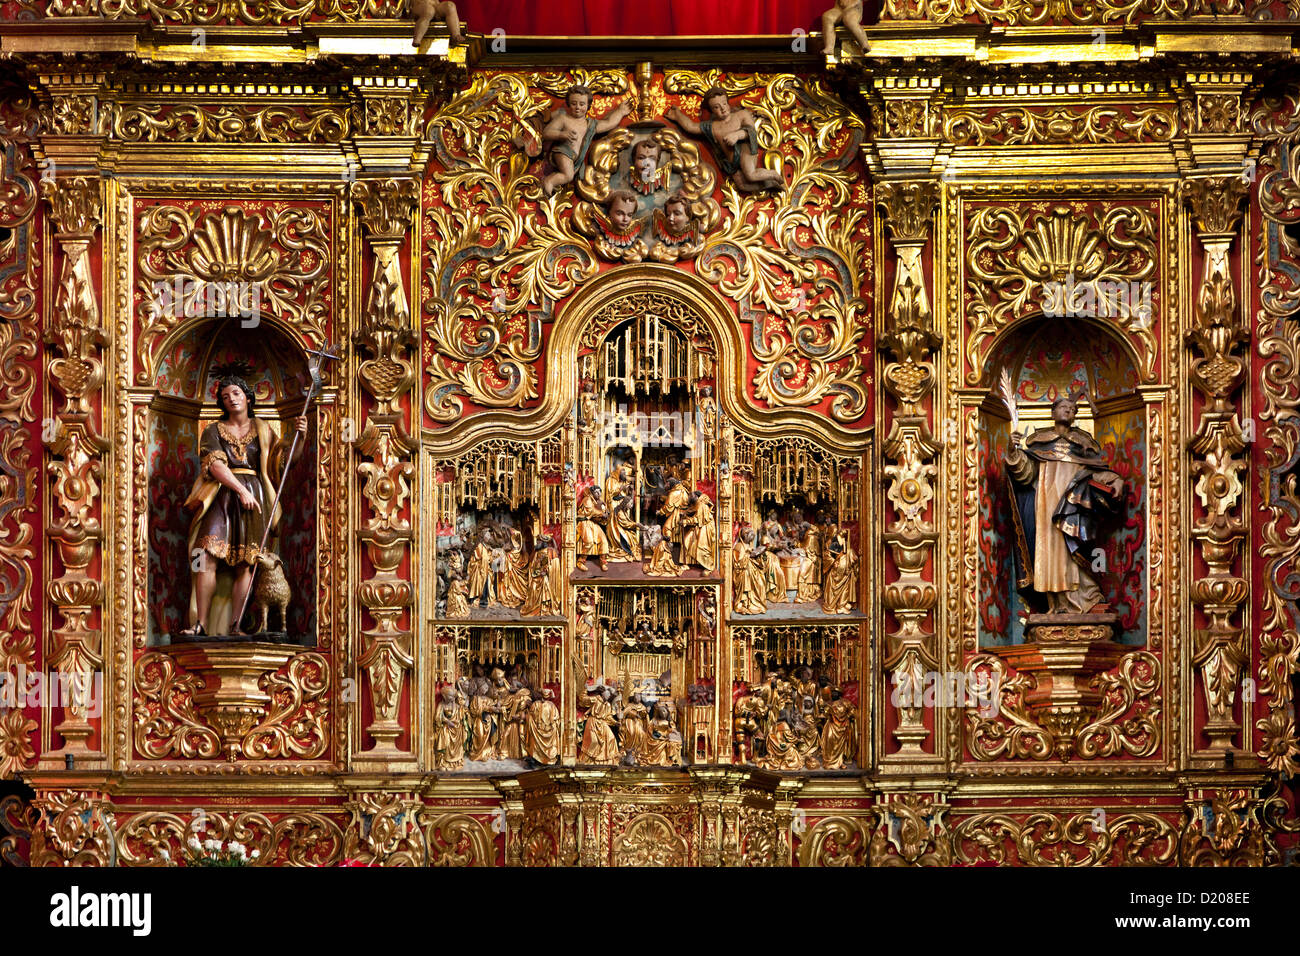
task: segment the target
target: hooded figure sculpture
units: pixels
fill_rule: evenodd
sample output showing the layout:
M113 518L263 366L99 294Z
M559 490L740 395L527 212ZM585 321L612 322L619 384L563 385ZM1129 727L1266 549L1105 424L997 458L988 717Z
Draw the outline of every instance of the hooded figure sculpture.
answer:
M1122 493L1122 479L1108 467L1100 447L1092 435L1073 426L1077 410L1076 400L1063 396L1052 405L1053 427L1037 429L1027 437L1012 431L1012 446L1004 459L1016 506L1013 510L1018 589L1038 593L1047 599L1049 613L1087 613L1102 601L1101 590L1090 572L1101 519L1115 511Z

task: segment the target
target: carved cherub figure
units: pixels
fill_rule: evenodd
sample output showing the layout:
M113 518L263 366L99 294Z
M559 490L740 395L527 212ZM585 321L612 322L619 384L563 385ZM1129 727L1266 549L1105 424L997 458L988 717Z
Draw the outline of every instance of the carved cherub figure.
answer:
M725 91L718 87L713 87L704 94L702 101L701 120L697 122L692 120L676 107L670 108L665 115L689 134L703 137L712 145L723 172L731 177L736 186L743 191L750 192L783 187L784 181L781 172L764 168L760 165L761 154L758 146L756 122L751 110L742 108L733 110Z
M659 190L667 188L669 170L667 166L661 165L663 153L661 146L653 139L643 139L633 147L628 181L631 189L643 195L650 195Z
M689 201L679 192L673 194L665 203L663 209L655 211L652 226L653 244L650 250L651 257L661 262L669 263L696 256L703 247L703 239L700 233L698 221L692 216Z
M633 262L643 261L647 253L646 245L640 238L644 221L634 218L638 208L637 196L627 190L614 190L607 196L605 203L606 213L595 217L600 233L597 239L597 249L604 257Z
M863 6L861 0L837 0L834 6L822 15L822 26L824 41L824 55L831 56L835 53L836 24L842 22L854 37L863 53L869 52L869 43L861 25Z
M436 19L444 20L447 24L450 33L452 45L460 45L465 41L461 32L459 15L455 3L448 0L441 2L434 0L412 0L411 9L415 21L413 45L419 47L432 21Z
M564 107L554 112L541 132L542 148L555 171L542 180L543 191L550 197L559 187L570 183L580 175L593 139L616 128L630 111L630 106L624 101L604 118L596 119L587 116L592 97L589 87L579 85L570 88L566 94Z

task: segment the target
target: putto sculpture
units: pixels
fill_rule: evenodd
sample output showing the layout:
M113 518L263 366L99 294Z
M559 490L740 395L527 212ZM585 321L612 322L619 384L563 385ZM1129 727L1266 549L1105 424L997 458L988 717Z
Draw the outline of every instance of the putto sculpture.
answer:
M575 85L566 92L564 106L553 113L541 131L541 149L535 152L536 147L523 140L516 140L517 144L523 146L531 157L543 153L554 170L542 180L543 191L548 197L562 186L570 184L581 175L593 140L598 136L614 130L629 113L631 108L627 102L623 102L603 118L597 119L588 116L592 98L591 90L587 86Z
M869 52L870 45L861 24L863 5L861 0L837 0L834 6L825 12L822 17L822 28L824 44L822 53L826 56L833 56L835 51L836 25L842 22L857 42L862 52Z
M702 96L701 118L697 123L676 107L670 108L664 115L690 135L703 137L712 146L721 169L741 191L752 192L783 187L784 181L781 172L762 167L755 117L749 109L733 108L725 91L719 87L712 87Z

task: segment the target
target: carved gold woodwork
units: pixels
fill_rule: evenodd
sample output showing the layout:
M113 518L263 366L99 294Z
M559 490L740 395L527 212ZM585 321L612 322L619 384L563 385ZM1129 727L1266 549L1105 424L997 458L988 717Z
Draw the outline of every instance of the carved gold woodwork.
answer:
M801 784L760 770L692 768L687 775L643 770L542 770L495 782L503 797L507 820L507 864L519 866L790 866L793 861L790 828L793 818L793 801Z
M207 315L206 303L233 293L240 309L259 315L271 315L297 329L305 341L322 347L328 314L331 254L328 215L321 209L282 203L267 204L256 210L234 204L220 206L165 203L147 206L139 216L136 236L137 278L136 285L140 330L136 338L137 384L153 382L162 341L186 316ZM227 297L227 310L235 311Z
M869 858L869 833L871 829L870 818L862 818L842 816L828 816L816 822L800 841L799 858L801 867L855 867L867 865Z
M369 303L354 341L371 355L358 366L362 386L374 401L355 449L366 458L357 466L368 511L359 533L374 573L357 587L358 598L374 623L363 632L357 664L367 678L374 719L365 730L375 745L363 752L362 761L411 759L397 741L406 731L398 719L404 694L415 692L408 680L415 666L415 651L409 619L415 595L409 574L400 570L413 538L410 495L415 468L412 457L418 446L409 434L404 399L417 379L412 353L415 342L404 278L397 259L418 201L414 179L361 181L353 186L352 197L358 203L375 261ZM389 137L395 132L384 127L375 131ZM367 109L378 101L367 99Z
M177 865L183 859L190 841L238 842L246 847L249 866L334 866L343 858L343 830L338 821L326 813L304 810L282 813L270 809L233 812L218 810L182 814L153 810L130 813L120 807L117 812L116 839L119 866L148 866Z
M985 863L1043 866L1148 865L1171 865L1179 858L1179 827L1161 814L1150 812L1130 812L1125 806L1096 808L1102 812L1078 812L1069 815L1047 809L1022 814L994 812L965 815L956 820L952 832L954 864L973 865Z
M357 791L344 805L351 815L344 836L343 857L361 862L389 866L421 866L426 864L426 836L419 823L419 816L423 805L415 794L381 791Z
M1177 119L1173 109L1157 106L1135 109L1131 112L1104 106L1081 107L1063 106L1040 111L1025 107L981 108L949 108L943 112L944 139L960 146L1055 144L1060 145L1078 143L1117 145L1132 142L1167 141L1172 139L1177 129Z
M952 860L951 835L944 818L950 810L942 795L922 793L893 793L882 795L881 802L874 808L877 822L869 843L869 858L871 866L948 866Z
M990 340L1015 321L1056 307L1067 313L1075 311L1076 303L1094 302L1093 311L1132 338L1141 360L1144 379L1153 377L1160 352L1153 309L1146 297L1115 293L1157 279L1161 244L1158 218L1151 203L1073 202L992 204L975 206L966 225L965 265L971 302L966 306L971 326L966 338L967 384L976 384Z
M417 205L418 193L415 180L358 181L352 188L352 197L361 207L361 220L367 230L375 262L366 313L364 345L374 356L361 362L359 372L366 387L377 400L375 415L392 415L398 411L394 401L409 389L415 380L415 368L405 355L415 338L410 328L411 314L398 256Z
M896 577L885 584L882 604L899 626L887 635L885 663L892 686L922 687L925 673L939 666L931 615L938 600L932 573L925 570L938 536L929 512L937 468L933 461L943 446L933 439L928 399L935 383L932 355L939 342L934 332L921 254L929 238L931 217L939 202L938 184L925 180L880 182L875 193L896 253L894 286L880 347L888 359L881 381L896 402L882 449L888 462L882 469L889 482L885 495L896 515L883 536ZM926 727L919 700L903 699L896 707L897 725L892 732L899 745L896 756L908 758L924 757L931 731Z
M65 782L69 789L53 790L39 790L31 803L32 822L30 855L30 865L61 867L81 866L104 867L117 865L117 851L114 818L110 802L104 789L87 780L68 775Z
M1203 728L1213 750L1231 750L1241 727L1234 715L1234 699L1248 655L1245 630L1233 620L1249 597L1249 581L1237 572L1239 547L1245 538L1245 525L1238 507L1243 493L1241 474L1248 465L1241 453L1248 448L1233 397L1244 379L1247 361L1237 353L1247 334L1238 315L1228 256L1247 187L1240 176L1192 179L1184 182L1183 195L1189 205L1205 256L1205 270L1195 302L1195 317L1187 338L1195 353L1190 365L1192 385L1205 397L1199 421L1189 446L1193 457L1190 472L1196 480L1193 489L1200 506L1191 532L1208 572L1191 583L1191 601L1202 609L1209 623L1195 632L1192 661L1198 670L1209 716Z
M1114 627L1110 624L1087 624L1035 623L1035 618L1047 618L1051 615L1031 615L1025 643L996 648L995 652L1021 674L1031 677L1033 687L1025 691L1023 698L1026 714L1045 728L1054 740L1056 753L1064 760L1070 758L1075 735L1080 729L1092 723L1103 701L1103 694L1096 677L1115 666L1122 657L1124 648L1111 640Z
M1209 786L1209 780L1193 779L1184 800L1186 816L1177 847L1177 863L1182 866L1256 866L1277 865L1279 854L1273 832L1264 825L1267 801L1256 787Z
M63 258L53 318L47 325L46 339L53 347L46 367L50 378L65 400L57 416L48 467L57 514L47 524L47 535L57 549L63 573L49 582L47 594L63 621L54 631L47 659L73 691L56 730L64 740L63 750L49 756L57 763L66 753L97 761L102 756L90 741L96 731L88 718L92 682L103 666L102 631L95 620L104 599L98 558L103 537L99 479L102 473L102 456L108 446L99 433L98 416L91 403L104 381L100 311L90 263L90 249L102 217L102 184L98 177L42 180L42 194L49 204Z
M618 172L621 156L633 143L635 135L631 129L620 127L592 144L590 160L576 186L582 201L574 206L574 223L581 232L595 240L594 248L603 258L639 261L628 254L600 243L602 209L612 189L611 178ZM716 177L711 167L701 160L699 146L670 127L661 127L649 137L668 158L660 161L660 168L681 177L678 191L688 201L694 227L701 236L711 232L721 219L722 211L714 196ZM643 241L641 258L651 254ZM698 254L698 242L693 249Z
M316 759L327 753L330 741L328 700L329 666L324 656L287 645L241 642L174 645L165 653L149 652L138 659L135 666L136 701L134 727L135 748L141 756L152 760L213 758L261 760L280 757Z
M1268 446L1263 454L1269 476L1279 476L1289 471L1300 442L1300 424L1289 410L1294 407L1294 377L1300 365L1300 324L1279 320L1295 312L1300 295L1288 276L1300 250L1284 228L1300 197L1300 155L1290 138L1300 111L1300 90L1293 84L1263 99L1252 119L1253 128L1268 144L1260 159L1259 206L1262 222L1254 255L1260 306L1252 330L1255 342L1253 352L1263 362L1258 373L1258 404L1254 407ZM1300 667L1300 631L1294 624L1295 597L1283 582L1300 555L1300 537L1293 525L1300 508L1300 495L1295 484L1273 479L1262 485L1261 511L1267 516L1262 524L1258 548L1263 563L1259 649L1256 679L1269 712L1253 725L1260 735L1259 756L1272 771L1291 777L1300 769L1300 740L1297 736L1293 680Z
M543 317L598 271L593 243L576 228L581 215L568 216L573 200L560 194L520 210L520 199L539 195L536 179L520 161L501 169L497 158L536 110L527 87L559 82L537 76L481 75L429 119L428 132L442 137L444 151L431 176L445 204L425 204L425 339L432 355L426 366L425 411L438 423L455 423L468 403L490 409L523 409L540 396L535 366L541 355ZM840 201L853 195L865 201L865 190L846 170L863 132L861 122L819 83L797 84L792 77L746 77L742 82L716 73L668 72L663 87L670 94L700 94L717 81L733 96L761 90L762 100L745 102L760 120L760 147L773 149L781 115L815 116L819 126L790 125L782 134L790 149L789 193L826 198L778 210L765 198L725 190L723 227L711 234L698 260L698 271L724 295L738 302L756 326L753 340L760 366L751 383L755 400L769 408L804 407L829 400L831 417L842 424L859 420L866 408L867 392L861 350L864 275L867 269L865 210ZM790 253L806 234L836 267L830 272L819 271L813 260ZM837 138L845 140L844 157L827 159L823 145ZM467 256L483 263L483 272L447 269ZM818 289L798 307L794 289ZM482 227L491 226L493 242L482 241Z
M1147 651L1126 652L1111 672L1115 644L1094 650L1084 643L1056 645L1039 663L1042 645L1012 645L998 649L998 655L976 655L966 665L967 686L997 688L996 714L973 708L966 710L966 747L977 760L988 761L1004 757L1068 761L1073 756L1089 759L1118 756L1149 757L1160 748L1162 737L1161 661ZM1047 688L1042 693L1046 699L1033 700L1041 679L1036 672L1064 682L1064 706L1056 720ZM1003 659L1026 668L1009 678ZM1086 683L1078 683L1085 673L1091 679Z
M1252 777L1182 782L1171 769L1252 749L1273 775L1290 776L1300 759L1293 711L1300 647L1286 574L1296 560L1294 371L1300 364L1291 268L1300 158L1282 105L1247 115L1249 73L1182 82L1163 45L1187 10L1168 0L1049 5L1039 0L889 0L887 14L953 25L961 20L1039 28L1015 50L1048 58L1031 71L986 57L969 79L930 75L889 50L934 50L918 32L881 39L895 69L867 81L871 125L828 91L863 64L777 77L707 69L666 74L587 65L544 73L483 70L455 87L448 105L425 111L424 63L399 58L353 79L344 54L320 53L325 91L293 93L296 63L279 62L270 98L245 90L239 53L209 31L214 64L176 60L152 24L253 24L263 31L334 21L313 37L400 12L390 1L194 5L165 0L33 0L23 8L53 18L142 19L165 82L208 83L192 104L141 75L116 86L128 56L88 54L85 76L41 79L51 225L28 248L47 265L33 291L48 338L44 399L24 373L38 348L22 323L0 322L0 406L23 422L56 421L45 459L26 469L24 438L5 435L0 497L49 501L45 622L4 619L0 671L107 672L114 767L157 774L157 793L172 802L207 786L224 801L253 773L266 805L213 810L205 834L258 847L261 864L333 865L347 855L390 864L491 865L500 849L508 862L779 864L796 841L802 865L1274 863L1283 857L1268 841L1291 825ZM473 780L440 803L411 778L337 782L351 772L430 770L426 672L435 626L416 617L431 555L431 468L502 439L572 449L575 383L563 362L603 328L648 307L718 338L719 398L723 455L750 436L863 462L863 536L863 593L881 595L884 647L858 647L868 695L937 669L1001 672L997 714L964 713L927 727L920 708L861 704L864 737L889 710L888 794L812 775L802 785L809 828L790 822L795 792L754 796L701 767L642 786L607 768L546 794ZM283 668L233 674L242 703L202 702L222 676L145 646L148 387L175 323L153 314L145 256L164 282L178 273L199 287L229 272L280 297L281 321L318 346L329 321L350 346L345 375L363 394L319 410L322 433L360 426L353 450L323 447L318 495L338 542L318 555L321 645L336 642L307 675ZM1042 284L1073 275L1076 282L1158 282L1159 314L1108 316L1142 360L1149 484L1148 643L1072 689L1089 697L1086 716L1057 719L1032 703L1050 672L978 652L964 602L966 540L951 530L970 510L965 437L941 447L937 426L962 419L993 341L1042 303ZM505 144L577 81L608 97L634 92L642 121L718 82L759 115L764 155L792 184L783 196L700 196L717 207L713 244L675 276L621 264L598 275L599 249L580 224L584 185L548 203ZM69 778L38 788L38 860L150 865L182 847L190 817L154 806L109 820L109 793ZM1064 42L1044 27L1060 19L1104 28L1111 53L1152 58L1157 81L1103 79L1078 59L1051 64ZM27 770L38 749L78 738L12 710L0 713L0 777ZM1067 780L1108 816L1033 804L1014 780ZM18 582L32 522L6 511L0 577ZM1236 162L1252 134L1260 144L1260 177L1243 226ZM327 690L356 674L369 698L330 729ZM944 760L962 780L962 802L931 780L901 781L909 766ZM77 204L102 191L114 237L99 250L96 211L80 247ZM719 625L717 686L735 677L731 624ZM1157 53L1121 35L1119 25L1150 20ZM341 196L338 230L301 200ZM730 539L735 484L719 482L722 537ZM714 756L730 747L726 703L714 709ZM362 181L340 188L332 165L361 157ZM257 195L289 168L298 179L263 209ZM1159 210L1180 175L1190 218ZM844 157L861 142L871 151L872 185ZM23 293L0 282L0 315L22 310ZM320 808L274 810L308 791L326 795ZM1164 804L1131 811L1136 778ZM1203 275L1175 271L1188 250L1205 253ZM290 40L262 37L272 58L299 54ZM561 521L565 570L574 566L572 522ZM561 516L574 514L574 486L554 488ZM1259 704L1233 699L1245 678L1258 680ZM249 253L241 260L212 238L227 230ZM972 811L967 793L1015 804ZM1156 320L1182 313L1186 340ZM1205 618L1199 631L1183 624L1188 601ZM563 760L578 750L567 709ZM166 205L137 210L126 189ZM967 39L933 29L949 52ZM871 236L873 203L889 236ZM63 163L83 137L85 163ZM1013 92L1025 80L1052 95ZM997 31L978 41L1005 53ZM582 632L576 611L562 640ZM1250 452L1247 414L1260 431Z
M0 500L4 500L6 513L0 521L0 578L9 582L0 598L0 682L11 681L10 687L24 687L29 675L38 671L38 653L44 654L39 608L48 602L35 600L41 589L40 561L35 547L42 523L41 477L48 464L27 446L34 432L42 436L53 420L42 421L38 412L41 332L38 308L43 286L53 284L41 261L38 214L42 206L31 137L40 125L34 97L14 92L0 120L0 150L7 159L0 165L0 222L5 228L0 253L8 277L0 286L0 394ZM0 780L14 778L35 760L38 723L22 711L0 705ZM19 852L8 839L0 841L0 858L13 859Z

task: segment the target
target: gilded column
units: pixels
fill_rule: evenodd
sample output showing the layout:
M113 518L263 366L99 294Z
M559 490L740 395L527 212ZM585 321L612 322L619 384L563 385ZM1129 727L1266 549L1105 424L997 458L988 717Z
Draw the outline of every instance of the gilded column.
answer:
M415 470L412 457L418 446L407 426L409 403L402 402L418 377L413 354L415 338L399 255L417 205L417 187L413 179L389 179L356 182L352 190L375 259L367 307L353 339L366 355L358 365L359 382L372 401L356 449L364 457L357 470L364 483L365 514L359 534L373 572L358 587L358 598L372 624L362 632L358 665L368 682L373 720L364 730L374 740L373 746L354 757L354 764L399 765L413 763L416 695L412 680L415 650L410 625L414 593L408 558L412 537L410 480ZM403 699L410 699L412 742L403 748L397 741L406 730L399 718Z
M1192 537L1207 572L1192 582L1191 599L1205 614L1204 626L1195 629L1192 656L1208 713L1203 728L1213 750L1231 750L1242 727L1234 715L1234 696L1248 658L1246 631L1239 617L1250 591L1240 565L1240 548L1246 534L1242 511L1245 438L1237 400L1248 362L1239 352L1248 335L1240 317L1230 269L1229 253L1237 231L1247 187L1241 176L1188 179L1183 186L1183 197L1191 208L1196 232L1204 253L1204 270L1194 301L1193 323L1187 337L1193 355L1190 364L1192 386L1202 394L1204 403L1190 445L1194 496Z
M888 413L888 433L883 443L886 496L894 515L883 536L888 549L887 569L892 569L894 579L885 581L883 606L895 621L896 629L887 632L884 665L889 675L885 692L897 716L893 735L898 744L894 758L924 757L931 730L926 727L920 697L926 671L938 668L932 614L938 599L932 571L927 572L937 536L931 510L936 456L941 446L932 435L929 403L935 380L932 356L938 344L927 293L922 254L929 235L931 217L938 203L938 184L929 180L883 182L877 186L877 202L882 210L896 256L894 285L887 313L886 333L878 342L887 361L882 382L896 403Z
M49 207L62 262L53 307L45 328L48 377L63 400L55 412L47 462L52 509L45 532L55 547L56 560L46 592L55 615L49 635L48 660L59 681L62 721L53 728L65 745L43 757L42 766L62 767L68 757L93 763L104 760L91 716L92 700L104 700L94 689L94 681L103 679L103 537L100 484L107 444L99 432L103 411L98 397L104 381L104 335L90 254L103 216L103 183L97 174L63 174L70 164L56 161L65 154L46 145L47 168L56 174L39 183ZM90 125L77 139L93 139ZM50 709L52 693L44 700Z

